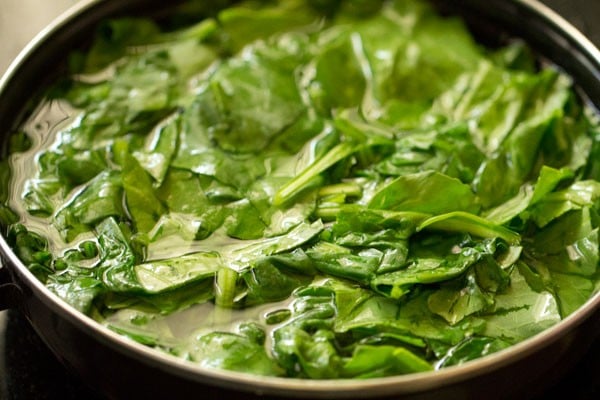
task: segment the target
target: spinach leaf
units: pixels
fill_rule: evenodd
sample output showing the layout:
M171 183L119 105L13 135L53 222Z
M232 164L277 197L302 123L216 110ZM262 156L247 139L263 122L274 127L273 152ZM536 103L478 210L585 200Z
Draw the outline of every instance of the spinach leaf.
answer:
M257 304L280 301L288 298L296 288L309 284L317 272L312 262L305 253L299 249L290 253L284 253L267 257L257 260L249 270L241 274L241 279L243 279L247 290L243 299L236 304L243 302L245 307Z
M296 88L295 79L290 69L283 63L271 61L270 57L257 52L255 54L249 53L244 59L233 58L221 66L211 77L208 83L207 93L202 95L203 112L207 117L207 123L213 127L210 138L226 151L245 153L258 152L265 148L272 139L300 117L304 109L301 102L301 98Z
M140 288L140 284L137 278L133 267L136 262L137 257L130 245L128 239L123 233L116 221L112 218L108 218L95 227L98 235L99 259L98 263L95 267L97 277L102 279L102 281L107 288L114 291L138 291Z
M447 353L440 361L437 365L437 367L445 367L453 365L458 365L463 363L504 349L510 346L510 343L498 338L478 337L470 337L448 350Z
M405 348L389 346L372 346L365 345L357 347L351 359L345 364L343 373L344 377L358 378L362 379L366 378L381 377L402 374L429 371L433 369L429 363L421 358L415 355Z
M370 283L374 290L382 294L395 298L400 298L406 295L410 290L413 285L440 282L454 278L463 273L478 260L481 254L472 248L462 249L458 254L453 254L447 255L443 258L419 258L414 260L404 269L383 274L376 277Z
M114 173L104 172L98 175L91 180L67 203L60 208L56 214L55 219L55 223L64 238L68 241L73 240L79 233L87 231L96 223L101 221L106 218L111 217L121 218L124 214L123 205L123 186L119 175Z
M492 337L500 338L510 343L515 343L537 333L558 322L561 318L558 305L553 294L547 291L537 292L530 288L518 269L514 269L510 275L511 284L504 293L496 295L494 308L486 316L482 317L486 322L484 335Z
M428 171L419 173L403 175L386 184L378 190L370 200L368 206L374 209L386 209L396 211L408 211L437 214L455 211L477 212L479 208L476 197L469 187L456 179L434 171Z
M266 39L270 36L279 32L305 28L317 20L317 15L313 14L311 9L306 7L300 1L290 1L286 2L279 2L276 7L262 9L249 6L231 7L219 12L218 19L223 28L224 39L231 52L235 53L248 44L261 39Z
M126 153L123 165L122 179L128 211L132 218L136 228L141 233L147 233L153 228L160 217L165 211L164 205L160 201L155 192L152 180L148 173L143 169L135 158Z
M429 218L424 221L417 227L417 231L425 229L441 230L453 232L462 232L485 238L501 238L510 243L518 243L520 238L518 234L502 226L494 224L489 221L478 216L460 211L456 211Z
M222 266L222 262L217 253L209 253L201 252L174 258L159 260L140 264L133 266L133 271L137 280L146 292L154 293L172 289L183 284L187 284L202 279L214 278L215 275Z
M479 287L473 274L469 274L463 279L452 281L441 285L440 289L428 297L428 305L430 310L434 313L441 316L449 323L453 325L462 320L469 315L479 313L493 305L493 297L486 293Z
M191 359L206 367L220 368L235 371L249 372L259 375L280 375L281 373L279 368L267 354L262 344L254 342L251 338L226 332L215 332L201 336L193 346L189 354Z

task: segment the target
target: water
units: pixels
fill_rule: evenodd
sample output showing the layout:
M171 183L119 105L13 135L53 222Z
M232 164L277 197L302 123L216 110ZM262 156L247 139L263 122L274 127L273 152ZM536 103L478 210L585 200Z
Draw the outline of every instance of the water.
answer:
M265 327L267 339L265 346L270 346L270 332L277 326L265 324L266 317L269 313L290 307L291 297L280 302L242 309L226 309L214 306L212 302L195 305L168 315L153 314L131 309L118 310L105 318L98 315L93 316L103 325L132 332L136 331L155 337L160 346L168 347L171 345L185 343L202 334L214 331L223 331L234 332L242 322L256 322ZM11 154L9 159L12 175L9 190L9 206L20 216L20 220L29 230L37 233L48 240L49 250L54 254L62 254L65 249L74 247L74 243L66 243L51 223L52 216L42 217L31 215L27 210L22 198L28 181L39 173L38 158L41 152L59 144L61 140L61 132L76 124L80 113L64 101L47 100L42 102L23 125L22 129L31 140L31 146L27 151ZM248 246L250 242L236 240L219 233L203 242L185 241L176 235L162 239L152 245L146 253L147 260L161 259L201 251L210 251ZM95 239L92 232L78 237L75 242L91 239ZM76 194L81 188L74 188L70 196ZM147 322L140 324L141 319Z
M31 141L31 146L27 151L11 154L9 160L11 171L11 180L9 188L8 204L20 217L23 224L30 230L48 238L50 249L56 251L64 248L68 245L63 241L59 233L49 223L47 218L37 217L28 213L23 202L22 197L28 180L37 175L39 171L38 157L41 150L49 148L58 140L59 133L64 129L75 122L79 113L66 102L57 100L47 100L42 102L23 125L21 130L26 133Z

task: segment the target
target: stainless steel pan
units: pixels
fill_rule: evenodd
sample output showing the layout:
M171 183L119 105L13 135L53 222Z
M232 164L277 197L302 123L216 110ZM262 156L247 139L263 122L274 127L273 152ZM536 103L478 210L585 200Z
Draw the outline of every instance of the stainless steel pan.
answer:
M226 371L206 369L152 350L118 335L71 308L47 290L23 265L0 235L0 250L3 264L0 268L0 309L15 308L24 314L57 357L76 372L85 382L109 398L251 398L260 396L294 398L449 398L472 399L529 398L544 390L585 353L591 343L600 336L600 293L555 327L506 350L469 363L435 372L360 381L314 381L260 377ZM525 39L543 59L557 64L573 77L581 92L594 107L600 108L600 52L574 28L535 0L436 0L435 4L444 12L462 14L482 42L493 45L515 36ZM84 0L41 33L14 62L0 82L0 136L3 148L10 134L25 118L36 94L61 71L68 53L74 48L84 45L99 21L111 16L130 14L159 15L174 3L155 0ZM207 11L221 3L206 0Z

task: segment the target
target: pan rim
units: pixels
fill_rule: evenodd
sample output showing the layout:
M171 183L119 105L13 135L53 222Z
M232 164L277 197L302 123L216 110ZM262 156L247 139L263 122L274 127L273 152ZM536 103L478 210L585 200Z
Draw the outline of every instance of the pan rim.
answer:
M1 268L7 268L18 277L19 282L24 282L34 295L55 312L112 349L181 377L195 381L225 387L232 384L246 391L261 393L334 398L352 397L370 397L393 394L406 394L439 388L502 368L550 345L581 324L600 308L600 292L596 292L586 303L562 321L538 334L499 352L459 365L444 368L436 371L364 380L339 379L331 380L309 380L296 378L264 377L238 372L221 370L205 367L150 348L116 333L84 314L77 311L44 286L26 267L18 258L6 241L4 236L0 234L0 254L6 265ZM100 5L104 0L82 0L70 8L37 34L12 62L0 80L0 98L7 83L18 75L20 66L33 56L38 48L42 46L54 32L65 27L82 13ZM600 66L600 50L594 46L588 38L553 10L536 0L511 0L515 3L536 13L553 25L568 38L578 43L592 61ZM596 70L600 78L600 67Z

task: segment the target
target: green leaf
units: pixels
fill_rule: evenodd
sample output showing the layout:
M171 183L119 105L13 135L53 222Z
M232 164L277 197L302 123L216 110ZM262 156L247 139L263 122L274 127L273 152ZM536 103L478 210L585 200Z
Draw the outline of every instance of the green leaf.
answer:
M469 273L464 279L457 280L456 282L450 282L441 285L440 289L431 294L428 298L428 305L430 310L434 313L441 316L453 326L469 315L481 312L493 304L493 300L491 296L483 292L476 282L476 277Z
M510 346L510 343L501 339L484 337L471 337L450 348L445 356L441 358L440 362L436 365L438 368L461 364L502 350Z
M47 286L50 290L61 298L77 310L84 313L89 313L92 307L94 299L99 295L104 292L102 282L92 277L79 276L65 282L52 278L48 281Z
M133 269L136 277L142 287L146 292L153 293L169 290L194 281L205 279L212 279L222 267L223 262L217 253L201 252L163 260L157 260L136 265Z
M577 275L567 274L556 272L552 272L552 284L554 289L560 306L561 314L563 318L573 313L589 300L594 292L594 286L592 281L586 277L582 277Z
M595 181L589 181L579 181L562 190L553 192L544 197L532 206L530 210L530 218L534 220L539 227L543 227L555 219L570 211L592 206L600 196L600 184Z
M458 254L449 254L442 258L417 258L405 268L400 270L380 275L374 278L370 284L373 289L380 293L393 298L400 298L406 295L410 291L412 286L416 284L425 284L445 281L456 277L463 273L480 258L479 252L472 248L466 248L461 250Z
M304 111L304 107L297 89L292 71L283 63L271 60L271 56L257 53L248 52L245 58L231 58L225 63L211 76L206 94L201 94L205 114L212 131L211 136L218 146L227 151L238 153L249 153L261 151L278 135L300 118Z
M580 211L574 211L564 215L553 223L549 225L536 236L532 249L534 264L540 264L553 271L580 275L589 277L595 274L598 268L599 254L599 243L598 228L592 227L589 209L585 208Z
M123 166L122 179L123 187L125 191L126 202L128 210L134 222L137 231L141 233L147 233L153 228L160 217L164 212L164 207L156 195L152 179L133 156L127 155Z
M84 71L92 72L103 68L112 62L125 55L126 51L129 46L147 43L159 34L159 28L153 22L146 19L136 18L138 19L129 18L127 19L115 20L107 21L99 26L95 41L90 50L85 56L85 61L82 66Z
M123 187L119 174L110 172L102 172L81 188L70 200L59 209L55 216L55 223L63 236L67 241L71 241L80 233L84 231L88 231L90 227L108 217L120 218L124 218L123 201Z
M426 229L468 233L483 238L493 238L497 237L502 239L511 244L518 244L520 240L519 234L500 225L493 224L488 220L466 212L457 211L429 218L424 221L417 227L417 232Z
M266 257L258 260L254 263L251 269L242 273L240 278L244 280L247 290L243 298L239 303L243 302L245 308L252 305L285 300L297 288L310 283L317 271L316 271L312 262L302 251L295 251L290 253L285 253L278 255Z
M320 174L338 162L346 158L352 154L358 149L357 146L347 142L342 142L333 148L328 152L302 171L293 179L281 187L274 197L273 202L274 205L281 205L288 201L298 194L300 191L304 189Z
M134 152L134 156L138 162L154 179L158 184L162 183L166 175L172 158L176 149L179 129L178 124L178 115L172 117L163 123L159 124L146 139L146 145L143 150Z
M395 318L384 323L380 329L389 331L390 330L423 338L429 342L433 340L442 342L450 345L454 345L462 341L467 337L482 333L485 326L482 320L473 316L468 316L453 326L447 323L444 319L430 311L428 307L428 299L432 292L426 290L401 303L399 310Z
M343 374L345 377L362 379L410 373L430 371L434 369L427 361L404 348L388 346L374 346L362 345L357 346L351 358L344 364Z
M560 182L573 177L573 172L569 169L564 169L558 170L547 166L543 166L533 189L530 184L526 183L520 189L517 195L492 209L488 210L484 213L485 218L497 224L505 224L529 208L533 208L536 203L543 202L546 197L552 193ZM528 214L523 217L528 218Z
M120 292L135 291L139 291L141 287L134 270L134 266L136 262L136 256L130 246L129 241L123 233L119 226L113 218L107 218L95 227L98 236L99 260L95 268L98 277L109 290Z
M296 1L280 2L277 7L266 8L262 9L245 6L227 8L219 13L218 19L222 26L226 39L226 43L230 46L233 53L237 52L245 45L260 39L265 39L279 32L300 29L305 26L309 25L317 20L318 16L313 14L310 9L300 2Z
M308 89L313 102L318 110L326 115L336 108L351 107L362 102L367 83L361 67L361 59L363 59L361 38L358 34L348 35L342 33L324 47L314 59L314 78Z
M276 376L281 374L281 370L268 356L263 346L242 335L222 332L216 332L203 335L193 344L189 352L191 360L205 367L217 368L261 375Z
M325 330L318 330L311 334L292 325L277 329L274 333L274 354L278 362L285 367L288 375L292 375L315 379L334 379L338 377L343 364L342 360L332 342L332 336L330 332Z
M368 284L374 276L381 264L383 255L380 251L363 251L358 254L354 254L347 248L324 242L320 242L307 251L308 256L312 259L317 269L325 274L357 281L363 284Z
M538 293L530 288L523 276L516 268L511 274L511 284L504 293L498 294L495 299L495 305L493 311L483 318L486 322L484 335L504 340L512 344L530 337L559 322L561 318L558 305L555 298L550 292L544 291Z
M440 214L455 211L477 212L479 208L476 197L468 186L456 179L434 171L426 171L424 172L404 175L386 184L378 190L368 203L368 207L374 209L384 209L396 211L409 211L433 214Z

